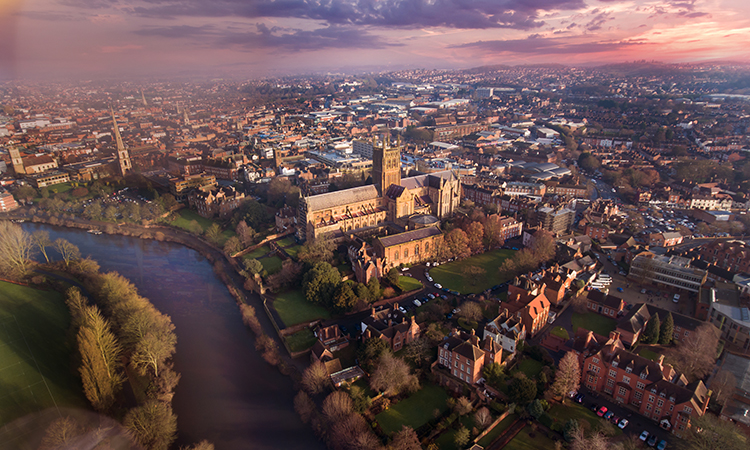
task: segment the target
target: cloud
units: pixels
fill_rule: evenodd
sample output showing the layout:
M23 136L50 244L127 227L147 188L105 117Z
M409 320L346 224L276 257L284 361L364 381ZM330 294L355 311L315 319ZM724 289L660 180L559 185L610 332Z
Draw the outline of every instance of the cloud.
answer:
M99 50L103 53L121 53L133 50L138 50L143 49L143 46L130 44L131 45L113 46L104 46Z
M402 44L389 42L360 28L335 26L321 28L313 30L303 30L279 27L269 27L264 24L260 23L255 25L254 29L246 31L236 31L225 28L220 29L213 26L196 26L182 25L142 29L137 34L148 36L154 36L177 39L194 38L198 42L217 48L231 47L249 50L282 50L288 52L297 52L330 49L380 49L401 46Z
M572 42L570 38L548 38L530 37L525 39L482 41L454 45L449 47L455 49L474 50L485 54L521 53L531 55L576 54L584 54L608 52L616 52L637 47L651 45L641 40L605 41L577 43Z
M171 19L179 17L238 17L254 19L273 18L290 18L318 20L330 25L367 25L392 28L444 27L466 29L481 29L504 28L529 29L542 26L544 22L539 18L539 12L578 9L585 7L585 0L256 0L135 0L126 7L135 14L147 18ZM105 0L63 0L66 4L86 8L101 8L103 4L113 5Z

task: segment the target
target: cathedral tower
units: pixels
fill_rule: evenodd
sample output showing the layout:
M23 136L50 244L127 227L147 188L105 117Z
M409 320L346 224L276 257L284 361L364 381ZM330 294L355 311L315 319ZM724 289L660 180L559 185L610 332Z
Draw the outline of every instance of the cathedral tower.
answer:
M400 141L396 147L391 147L390 142L390 138L384 138L381 142L373 142L373 164L372 175L373 183L376 187L381 197L392 184L401 185Z
M115 115L112 109L112 116L117 149L117 155L119 166L120 176L125 176L130 170L131 172L132 167L128 152L125 148L119 131L119 127L116 121Z
M14 172L16 176L21 176L26 174L22 158L19 151L17 147L10 147L9 152Z

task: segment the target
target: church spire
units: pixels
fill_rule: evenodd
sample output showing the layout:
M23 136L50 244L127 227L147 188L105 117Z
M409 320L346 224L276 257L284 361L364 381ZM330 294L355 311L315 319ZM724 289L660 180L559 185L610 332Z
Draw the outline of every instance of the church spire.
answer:
M117 150L117 154L119 166L120 175L125 176L132 168L128 152L125 148L119 131L119 127L117 123L113 109L111 109Z
M144 107L148 106L143 90L141 88L141 93L143 105Z

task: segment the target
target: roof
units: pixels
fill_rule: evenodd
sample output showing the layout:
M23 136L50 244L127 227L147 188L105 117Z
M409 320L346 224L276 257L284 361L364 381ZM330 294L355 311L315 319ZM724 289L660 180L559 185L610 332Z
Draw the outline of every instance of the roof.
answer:
M377 199L379 196L377 189L374 185L369 185L312 196L305 198L309 210L314 211L346 205L358 202L371 201Z
M388 247L422 239L442 234L442 231L436 227L426 227L394 235L377 238L384 247Z

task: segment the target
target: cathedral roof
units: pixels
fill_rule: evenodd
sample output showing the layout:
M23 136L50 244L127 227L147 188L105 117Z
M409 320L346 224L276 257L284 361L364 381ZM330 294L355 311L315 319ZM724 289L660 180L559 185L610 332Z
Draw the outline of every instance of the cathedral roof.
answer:
M307 197L306 200L309 210L314 211L343 206L354 203L377 199L379 196L377 188L373 185L359 187Z

